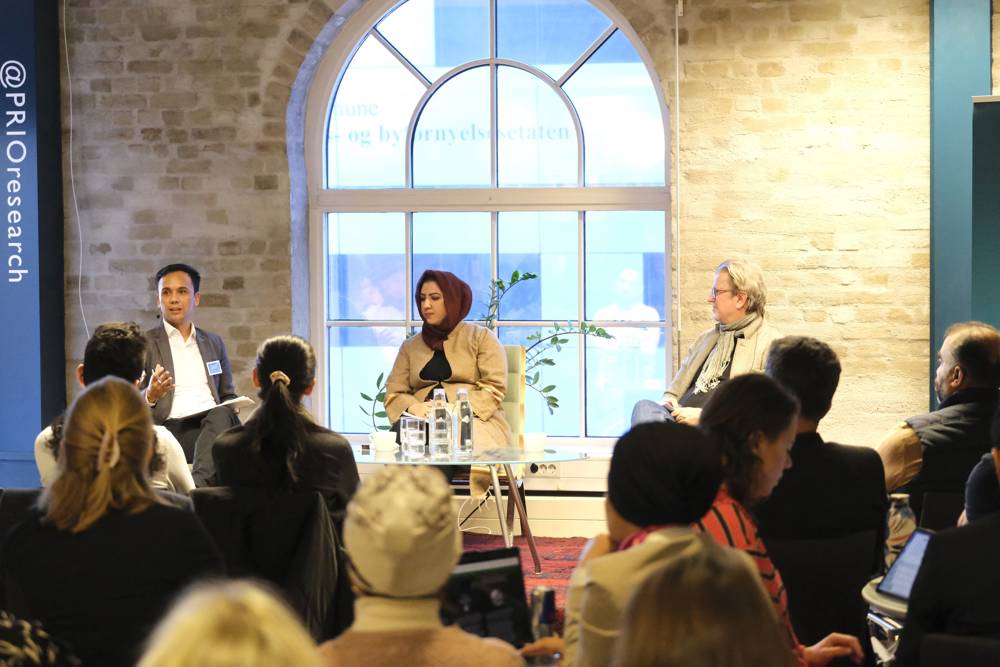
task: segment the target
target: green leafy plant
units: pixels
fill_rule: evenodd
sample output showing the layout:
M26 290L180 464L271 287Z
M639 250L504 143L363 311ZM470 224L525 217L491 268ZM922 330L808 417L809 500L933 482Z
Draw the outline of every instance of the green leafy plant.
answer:
M385 398L385 373L380 373L376 381L376 389L373 397L364 392L360 393L361 398L370 403L370 410L363 405L358 406L364 414L370 418L373 431L388 431L391 427L388 422L387 414L383 407ZM382 420L380 424L378 420Z
M545 332L541 331L528 335L526 339L534 342L526 348L526 386L540 393L551 415L559 406L558 397L554 395L555 385L543 385L541 374L544 367L554 366L556 362L549 355L553 352L560 353L563 345L569 344L568 335L592 336L607 339L614 339L604 328L591 325L584 321L577 326L569 322L564 325L554 322L552 328Z
M481 318L487 328L495 332L496 322L501 302L504 296L514 287L519 283L538 278L536 274L529 272L521 273L515 269L506 282L501 278L491 281L489 288L489 298L487 308L487 312Z
M526 348L526 386L540 394L551 415L559 405L558 397L553 393L557 385L543 385L542 368L554 366L556 362L550 355L561 352L562 346L569 343L568 335L592 336L608 339L614 338L605 329L591 325L583 321L578 326L566 321L565 325L553 322L552 328L546 331L541 330L526 337L527 341L535 341ZM515 270L506 281L502 278L491 281L487 311L482 318L486 327L495 331L501 301L512 288L521 283L538 278L536 274L528 272L521 273Z

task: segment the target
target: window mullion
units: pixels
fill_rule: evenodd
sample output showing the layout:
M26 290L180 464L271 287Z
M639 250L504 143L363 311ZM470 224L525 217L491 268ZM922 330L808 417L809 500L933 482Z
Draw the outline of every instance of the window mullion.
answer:
M578 321L583 322L586 314L585 297L585 211L580 210L578 214L578 286ZM578 363L580 382L579 403L578 407L579 421L579 431L580 437L587 437L586 409L587 391L586 346L586 336L582 336L578 348Z
M404 255L405 259L404 264L405 275L404 279L407 295L411 295L415 292L412 275L412 245L413 213L409 211L404 214L404 228L405 232L404 247ZM414 302L412 298L407 298L405 301L404 316L406 321L405 327L410 328L413 316L413 308Z
M497 36L496 32L497 24L496 16L497 8L497 0L489 0L489 56L490 62L489 66L490 78L489 84L490 90L490 133L491 187L495 189L498 185L498 130L497 67L496 63L497 51Z
M617 29L616 25L612 25L604 31L578 59L556 82L558 86L562 87L589 59L614 33Z

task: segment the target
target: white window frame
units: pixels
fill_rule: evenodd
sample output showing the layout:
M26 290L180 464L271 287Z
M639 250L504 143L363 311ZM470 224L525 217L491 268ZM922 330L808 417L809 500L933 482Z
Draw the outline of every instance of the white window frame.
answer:
M664 322L653 325L664 328L664 378L672 376L673 338L671 218L669 176L669 114L660 82L651 58L627 20L606 0L587 0L606 15L613 23L556 83L562 84L617 28L628 39L645 66L660 106L665 150L663 186L611 187L600 186L535 188L525 187L497 188L497 173L493 170L491 187L459 188L446 187L412 188L412 136L406 147L406 188L326 188L325 148L333 95L352 57L376 23L397 5L400 0L371 0L362 4L346 21L320 62L308 92L305 128L305 160L308 209L310 340L316 352L319 380L313 394L314 415L322 424L328 424L328 331L331 326L349 327L396 326L399 322L327 319L327 240L325 218L328 213L379 212L403 213L406 221L406 276L410 276L410 234L412 213L454 211L491 213L491 270L496 275L497 249L497 213L512 211L575 211L582 219L584 211L661 211L664 216ZM540 71L522 63L493 57L460 65L445 76L450 76L476 65L507 65L539 75ZM614 437L557 437L557 443L573 446L606 446L614 442ZM608 328L642 328L642 323L587 320L592 324ZM495 56L495 0L490 0L490 56ZM586 391L581 391L579 409L580 433L586 434ZM422 323L413 320L413 301L407 298L405 316L407 330ZM579 311L583 315L585 273L578 271ZM581 382L585 384L585 340L578 345ZM415 118L438 86L430 85L413 112ZM538 326L538 321L525 322L498 320L498 326ZM577 225L580 232L578 251L580 267L584 267L583 225ZM578 150L582 150L580 120L570 111L577 131ZM578 183L583 182L585 156L580 153ZM497 139L495 133L491 137L491 156L495 161ZM491 114L496 115L496 101L491 98ZM367 436L351 435L352 440L363 440ZM491 78L496 76L496 68L491 66ZM566 101L562 89L556 92Z

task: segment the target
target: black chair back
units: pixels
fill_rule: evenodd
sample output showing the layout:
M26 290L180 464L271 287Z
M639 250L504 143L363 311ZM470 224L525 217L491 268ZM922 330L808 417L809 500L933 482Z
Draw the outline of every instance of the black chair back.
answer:
M934 531L956 526L960 515L964 509L965 498L962 492L943 492L929 491L924 493L921 513L919 519L919 526Z
M235 577L252 577L270 582L282 591L290 605L299 612L306 626L318 641L335 637L353 622L353 599L347 579L339 539L322 496L318 492L300 493L272 493L260 489L213 487L194 490L191 495L196 512L220 549L229 575Z
M9 488L0 490L0 539L6 536L11 527L25 518L30 508L37 502L42 490L38 488L22 489Z
M920 659L920 667L995 667L1000 664L1000 640L980 637L969 637L932 633L925 636L921 642Z
M858 637L868 654L869 644L866 619L867 607L861 596L862 589L876 571L877 531L869 530L843 537L811 540L767 539L766 545L772 561L780 573L787 591L790 617L799 641L807 646L819 641L831 632L841 632ZM873 657L866 654L866 664L873 664Z

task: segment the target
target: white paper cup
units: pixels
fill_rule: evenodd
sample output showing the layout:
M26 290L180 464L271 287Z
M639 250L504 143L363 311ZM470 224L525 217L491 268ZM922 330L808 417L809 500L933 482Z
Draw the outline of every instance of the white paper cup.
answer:
M395 433L388 431L378 431L370 433L370 437L373 447L376 452L388 452L395 451L397 446Z
M547 434L543 432L527 432L523 434L524 446L524 450L527 452L540 452L544 450L547 443Z

